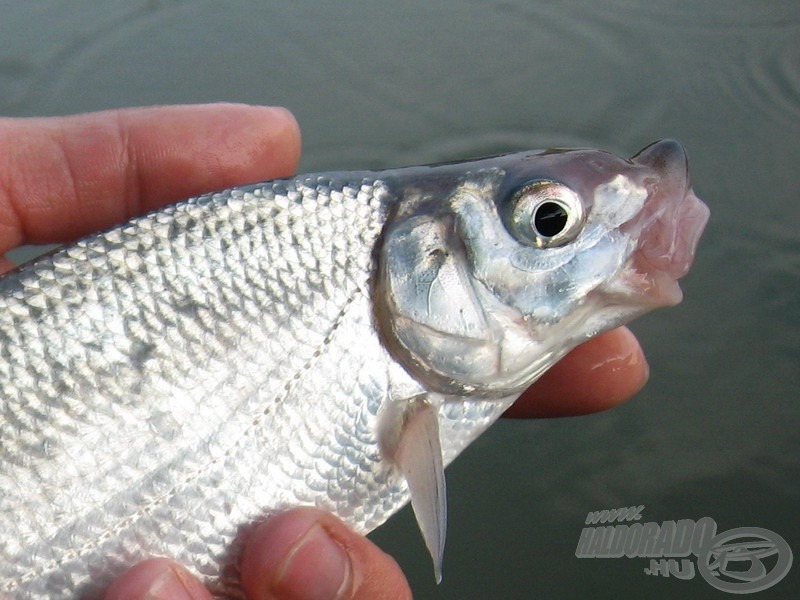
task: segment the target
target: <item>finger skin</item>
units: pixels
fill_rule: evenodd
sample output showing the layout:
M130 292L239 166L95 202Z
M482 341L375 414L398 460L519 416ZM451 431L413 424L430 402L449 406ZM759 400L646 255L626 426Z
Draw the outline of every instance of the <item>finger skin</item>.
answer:
M9 271L17 266L11 261L3 257L0 257L0 275ZM2 597L0 597L0 600L2 600Z
M316 509L305 507L290 510L270 518L252 530L243 553L241 563L242 582L249 600L316 600L323 598L334 600L412 600L410 589L400 568L392 558L367 539L355 533L335 517ZM114 582L105 595L105 600L207 600L212 597L185 568L166 558L155 558L140 563L130 569Z
M194 576L189 573L186 569L175 562L165 558L154 558L139 563L127 571L111 585L104 596L104 600L211 600L211 595Z
M620 327L590 340L574 349L533 384L504 415L513 418L536 418L581 415L611 408L627 400L643 387L649 377L649 368L640 346L632 332L627 327Z
M411 592L402 571L394 560L367 539L355 533L333 516L313 508L297 508L272 517L253 531L244 549L241 564L242 584L250 600L314 600L321 598L356 600L411 600ZM344 568L335 556L335 548L344 553ZM343 567L346 575L340 575Z
M290 175L296 168L300 150L300 133L295 119L285 109L229 104L215 104L121 109L73 116L23 119L0 118L0 236L0 254L23 243L60 243L96 231L161 205L207 191Z

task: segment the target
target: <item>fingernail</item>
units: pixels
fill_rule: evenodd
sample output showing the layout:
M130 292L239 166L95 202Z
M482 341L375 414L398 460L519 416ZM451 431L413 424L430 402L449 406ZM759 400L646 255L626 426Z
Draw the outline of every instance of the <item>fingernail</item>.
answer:
M186 569L166 558L152 558L139 563L128 570L113 583L106 592L105 598L116 600L210 600L210 596L199 580L192 576Z
M206 597L205 595L196 594L197 584L188 572L181 568L175 565L169 565L151 584L142 600L199 600Z
M345 598L350 589L351 567L348 556L344 550L319 523L315 523L293 546L277 571L273 586L275 591L282 600L339 600Z
M194 577L185 569L176 563L166 558L150 558L132 567L120 576L108 589L105 596L106 600L211 600L208 592L200 581Z
M268 106L267 108L275 115L284 120L291 121L295 121L294 114L288 109L282 106Z

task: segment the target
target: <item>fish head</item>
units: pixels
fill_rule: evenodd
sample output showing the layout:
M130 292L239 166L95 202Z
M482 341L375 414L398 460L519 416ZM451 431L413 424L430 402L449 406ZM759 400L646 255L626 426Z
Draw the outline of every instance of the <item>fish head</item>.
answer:
M398 209L385 234L380 257L378 322L392 354L428 389L442 393L486 397L517 395L574 346L657 307L674 305L683 298L678 280L688 272L710 211L695 195L690 184L686 152L678 142L662 139L627 159L597 150L553 150L505 155L464 164L432 167L412 180L395 184L402 192Z

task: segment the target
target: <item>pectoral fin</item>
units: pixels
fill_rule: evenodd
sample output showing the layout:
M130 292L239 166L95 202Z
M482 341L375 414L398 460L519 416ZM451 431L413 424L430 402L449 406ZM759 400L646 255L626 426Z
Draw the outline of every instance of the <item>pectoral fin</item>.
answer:
M393 454L394 460L405 476L411 495L411 502L419 527L432 558L437 583L441 582L443 556L446 531L446 490L438 421L437 409L422 396L408 402L400 420L400 428Z

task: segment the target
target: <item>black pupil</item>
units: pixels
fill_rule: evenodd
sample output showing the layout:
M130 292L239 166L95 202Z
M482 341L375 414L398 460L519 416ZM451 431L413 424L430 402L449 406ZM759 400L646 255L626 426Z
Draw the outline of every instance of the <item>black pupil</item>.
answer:
M565 228L568 218L565 208L559 203L546 201L537 208L534 215L533 223L536 230L539 234L545 237L552 237L560 233Z

